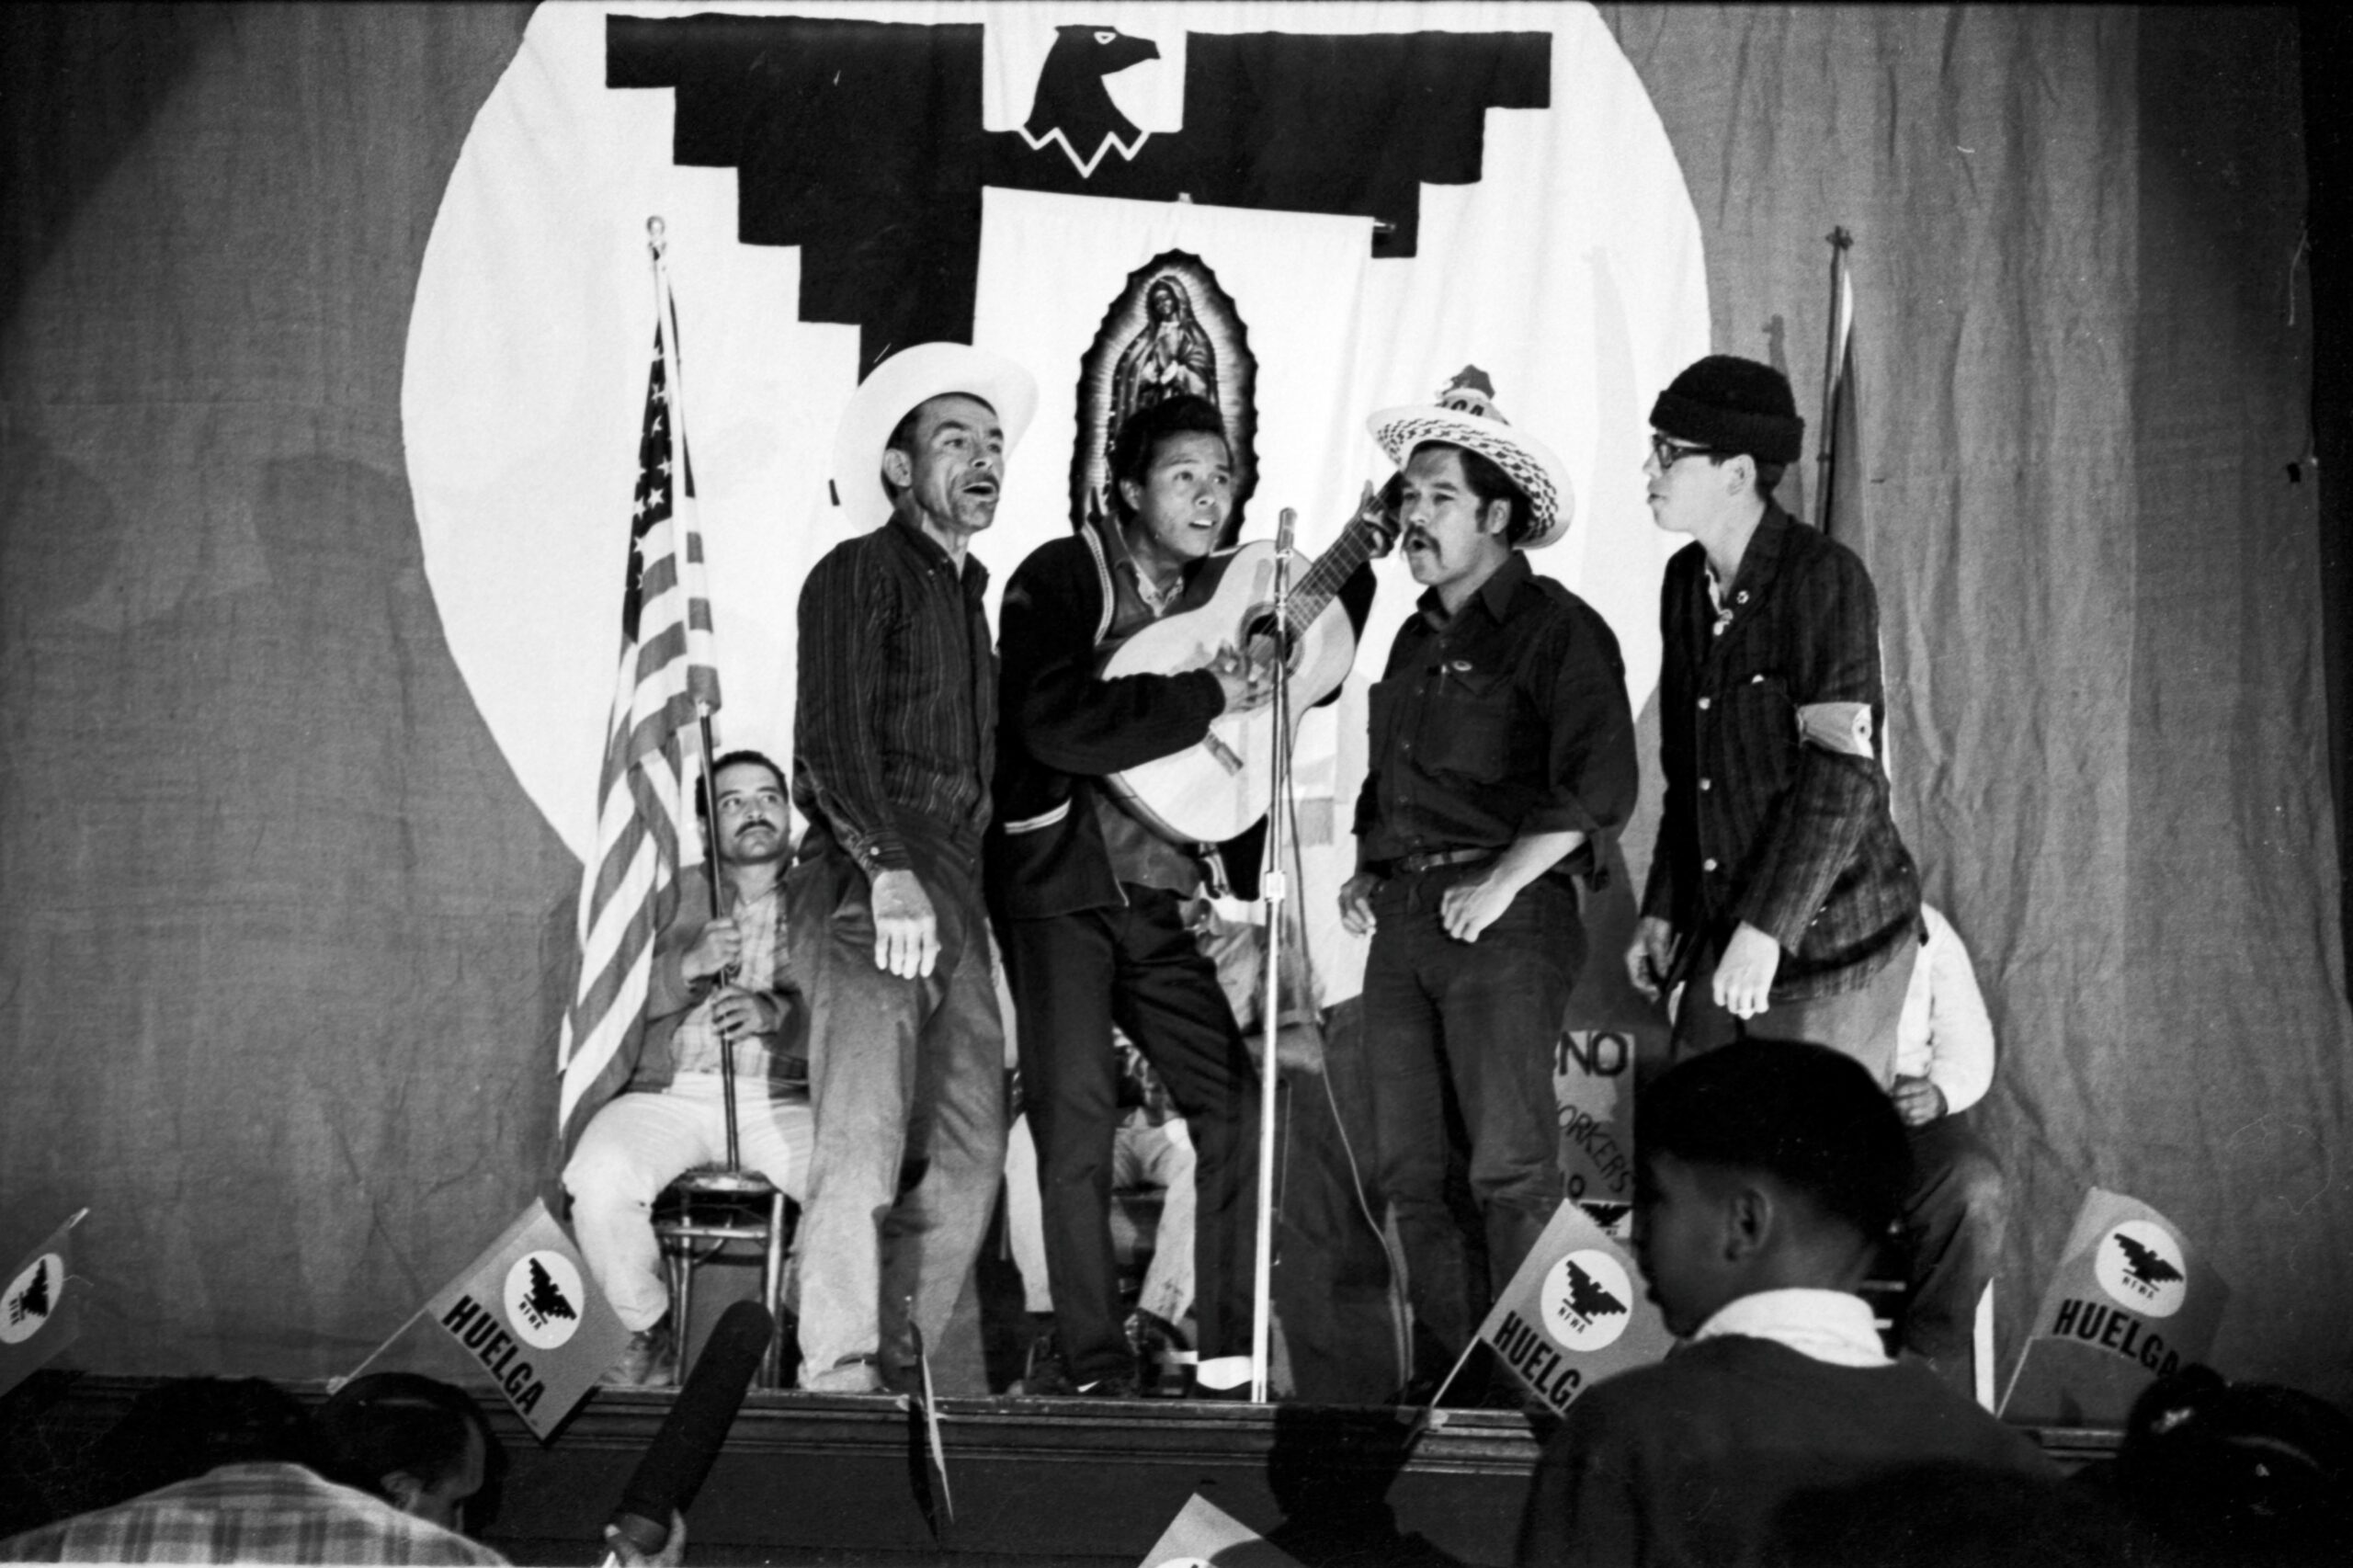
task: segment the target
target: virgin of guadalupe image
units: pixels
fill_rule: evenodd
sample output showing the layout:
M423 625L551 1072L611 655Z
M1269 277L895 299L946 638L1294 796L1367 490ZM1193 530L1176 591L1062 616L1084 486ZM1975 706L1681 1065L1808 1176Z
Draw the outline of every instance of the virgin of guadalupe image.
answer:
M1176 278L1165 276L1154 279L1147 291L1147 322L1120 352L1114 369L1110 417L1105 429L1104 449L1108 454L1128 417L1175 395L1194 395L1219 403L1216 352L1208 334L1197 319L1190 301Z

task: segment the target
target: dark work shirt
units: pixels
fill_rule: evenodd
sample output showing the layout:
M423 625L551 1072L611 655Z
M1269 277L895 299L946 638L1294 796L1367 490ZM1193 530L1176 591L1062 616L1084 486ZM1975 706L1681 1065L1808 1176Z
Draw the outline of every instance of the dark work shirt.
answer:
M804 583L799 608L799 670L794 743L794 801L805 816L829 833L868 872L910 867L907 835L965 850L976 848L990 811L986 780L994 760L995 669L983 603L986 570L968 553L961 568L912 521L897 514L881 528L839 544L821 560Z
M1722 942L1744 921L1773 937L1784 949L1770 999L1801 1001L1863 986L1919 931L1919 888L1912 861L1893 822L1880 745L1884 706L1875 592L1863 562L1848 549L1769 505L1717 605L1711 597L1705 548L1694 542L1670 560L1662 586L1661 765L1665 782L1662 824L1641 912L1669 921L1682 944Z
M1370 768L1358 800L1356 821L1360 863L1374 867L1411 853L1505 847L1522 836L1565 830L1583 831L1589 842L1563 861L1563 869L1589 870L1601 864L1592 841L1620 829L1632 811L1639 785L1632 721L1616 639L1599 615L1563 585L1534 574L1524 552L1516 550L1452 617L1447 616L1436 590L1427 592L1393 642L1383 679L1371 689Z

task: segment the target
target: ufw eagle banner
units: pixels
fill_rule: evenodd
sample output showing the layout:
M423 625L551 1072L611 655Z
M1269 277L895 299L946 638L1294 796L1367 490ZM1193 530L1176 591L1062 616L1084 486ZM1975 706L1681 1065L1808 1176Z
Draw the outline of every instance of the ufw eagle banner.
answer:
M1576 1200L1564 1200L1481 1326L1478 1337L1518 1379L1559 1413L1601 1379L1660 1359L1674 1342L1656 1307L1649 1301L1633 1257L1601 1229Z
M0 1397L74 1342L80 1334L80 1288L71 1276L71 1232L84 1215L76 1212L17 1263L0 1292Z
M2173 1222L2143 1202L2094 1187L2079 1210L2059 1265L2037 1311L2029 1340L2001 1407L2004 1419L2033 1425L2122 1425L2140 1392L2154 1379L2208 1358L2228 1296L2228 1288Z
M540 1200L535 1202L426 1309L426 1313L455 1340L543 1442L622 1352L630 1335L590 1278L576 1246Z

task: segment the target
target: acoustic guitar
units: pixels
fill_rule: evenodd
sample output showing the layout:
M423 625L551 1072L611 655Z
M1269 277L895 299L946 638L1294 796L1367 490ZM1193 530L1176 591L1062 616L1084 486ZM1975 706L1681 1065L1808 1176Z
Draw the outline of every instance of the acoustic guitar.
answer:
M1277 728L1271 704L1243 712L1222 714L1197 745L1103 778L1104 786L1144 825L1178 845L1218 844L1242 834L1267 813ZM1245 650L1255 638L1273 633L1274 545L1258 540L1211 557L1187 592L1195 604L1142 628L1106 653L1097 672L1106 678L1140 674L1173 675L1208 666L1226 645ZM1288 703L1293 721L1341 685L1356 656L1356 636L1336 594L1351 574L1382 548L1392 530L1375 505L1368 505L1304 574L1294 578L1287 608L1285 644L1292 649Z

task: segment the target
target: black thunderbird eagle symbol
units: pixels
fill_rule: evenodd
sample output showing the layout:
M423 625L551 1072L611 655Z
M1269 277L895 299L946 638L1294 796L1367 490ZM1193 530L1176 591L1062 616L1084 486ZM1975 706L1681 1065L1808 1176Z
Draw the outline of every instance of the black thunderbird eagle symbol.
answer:
M2186 1278L2182 1272L2152 1248L2120 1233L2113 1238L2126 1255L2128 1278L2151 1290L2162 1284L2181 1281Z
M12 1325L23 1323L28 1317L46 1318L51 1311L51 1295L46 1257L37 1263L33 1278L22 1291L7 1302L8 1320Z
M577 1313L561 1289L538 1258L529 1259L530 1290L521 1308L533 1318L535 1326L544 1326L547 1322L557 1318L577 1320Z
M1567 1262L1570 1288L1568 1305L1571 1312L1579 1318L1588 1320L1609 1314L1624 1314L1628 1310L1626 1304L1616 1298L1610 1291L1575 1264L1573 1259Z
M1114 28L1066 25L1057 28L1057 39L1044 64L1022 133L1034 151L1058 142L1083 178L1089 177L1108 149L1116 145L1124 158L1133 159L1148 134L1134 125L1117 106L1105 85L1105 78L1134 64L1160 58L1159 47L1150 40L1125 35Z

